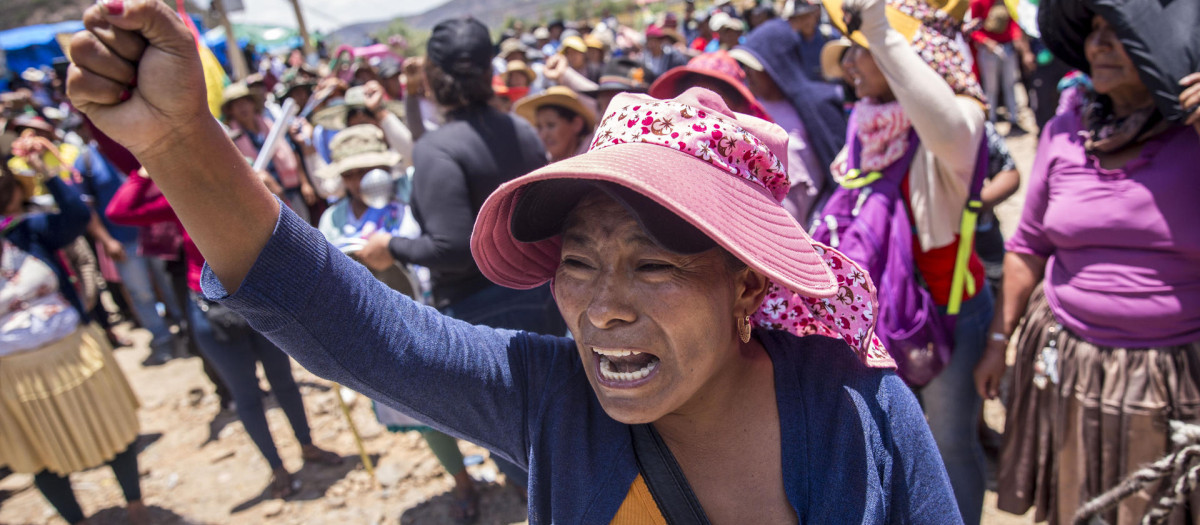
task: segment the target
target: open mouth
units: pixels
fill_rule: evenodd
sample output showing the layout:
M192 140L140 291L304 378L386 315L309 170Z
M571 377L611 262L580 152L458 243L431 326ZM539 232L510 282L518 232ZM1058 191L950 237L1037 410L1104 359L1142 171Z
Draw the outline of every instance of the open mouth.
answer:
M658 368L660 361L658 357L645 352L623 349L612 349L592 347L593 352L597 360L598 378L608 386L627 387L640 385L654 375Z

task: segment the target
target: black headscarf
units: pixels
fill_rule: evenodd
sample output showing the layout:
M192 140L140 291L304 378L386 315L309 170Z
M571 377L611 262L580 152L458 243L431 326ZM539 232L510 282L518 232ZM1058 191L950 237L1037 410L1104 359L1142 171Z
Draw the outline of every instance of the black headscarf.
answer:
M1052 53L1071 66L1085 72L1091 71L1084 52L1084 43L1091 30L1092 15L1099 15L1109 23L1137 68L1141 79L1153 95L1156 106L1163 117L1181 124L1189 113L1179 105L1179 96L1182 90L1178 83L1184 76L1200 70L1200 0L1041 0L1038 20L1043 42Z

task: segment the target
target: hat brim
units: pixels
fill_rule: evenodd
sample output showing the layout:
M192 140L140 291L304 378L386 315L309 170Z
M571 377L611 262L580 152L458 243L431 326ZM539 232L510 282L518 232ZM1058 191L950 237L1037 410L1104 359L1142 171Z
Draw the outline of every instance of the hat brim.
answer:
M691 86L679 86L680 81L683 76L690 73L705 76L727 84L737 91L751 109L752 114L761 118L767 116L765 109L744 83L729 75L718 71L693 67L689 65L672 68L656 79L650 86L647 92L650 96L661 99L674 98Z
M528 97L517 102L514 112L525 119L536 127L536 115L539 109L548 105L552 105L564 107L574 112L583 118L589 130L594 129L596 125L596 117L593 111L589 110L580 100L561 93L544 93Z
M342 173L355 169L383 167L390 168L400 163L403 157L400 153L390 151L359 154L330 164L317 172L317 176L326 179L332 179L340 177Z
M853 45L851 41L841 37L841 39L828 41L822 48L820 55L820 62L822 73L826 80L837 81L843 80L845 74L841 65L841 61L846 51Z
M652 200L686 221L750 267L789 289L806 296L825 298L835 295L838 287L833 275L814 249L806 232L763 188L680 151L654 144L629 143L614 145L555 163L502 185L487 199L478 216L471 239L472 253L481 272L495 283L512 288L529 289L550 281L559 265L561 235L535 242L520 242L512 234L512 220L517 205L528 184L540 181L563 179L606 181L631 189Z

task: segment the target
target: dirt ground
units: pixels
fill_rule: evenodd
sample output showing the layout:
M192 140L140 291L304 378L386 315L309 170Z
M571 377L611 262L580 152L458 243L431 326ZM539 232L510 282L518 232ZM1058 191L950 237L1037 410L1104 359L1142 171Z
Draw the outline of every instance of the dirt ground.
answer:
M148 333L137 329L130 334L137 344L115 351L141 401L140 464L144 497L157 524L196 524L450 524L452 478L445 473L417 433L390 434L376 422L368 400L360 396L351 405L351 417L360 432L366 452L376 466L374 480L364 468L345 416L339 407L333 385L293 365L303 395L315 443L345 457L342 466L304 466L287 420L272 398L267 400L269 424L285 464L302 484L298 493L286 500L271 500L265 490L271 472L236 418L219 414L218 402L197 358L178 359L152 369L140 365L148 353ZM482 461L467 468L481 487L480 525L525 523L524 503L506 484L484 449L465 443L461 444L469 462ZM30 475L12 475L0 481L0 525L60 525L64 523L33 486ZM122 495L109 469L101 468L72 475L73 486L83 507L95 525L126 524ZM983 523L994 525L1032 524L1030 516L1015 516L995 509L995 492L987 492ZM1036 143L1034 133L1008 139L1024 178L1030 168ZM1024 190L997 209L1005 234L1011 233L1023 202ZM985 418L993 429L1003 429L1004 408L996 401L985 403Z

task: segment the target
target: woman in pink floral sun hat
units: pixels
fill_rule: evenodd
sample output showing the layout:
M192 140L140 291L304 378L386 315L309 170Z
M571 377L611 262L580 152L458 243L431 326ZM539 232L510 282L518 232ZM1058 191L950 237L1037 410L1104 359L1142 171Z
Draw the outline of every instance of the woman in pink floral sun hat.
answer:
M269 195L205 111L195 47L173 13L154 0L126 0L92 7L87 14L115 29L75 36L71 90L74 101L101 127L136 153L160 183L212 267L205 274L206 294L237 311L306 367L458 437L472 440L528 469L530 523L945 523L959 520L949 483L917 403L873 334L875 291L863 270L828 247L814 243L778 203L787 188L784 131L764 121L733 112L714 93L696 88L668 101L628 94L616 96L587 152L502 185L482 206L471 238L474 260L489 279L514 288L531 288L549 281L574 339L470 325L439 314L385 288ZM139 86L130 87L130 63L138 63ZM125 45L141 37L146 51Z

